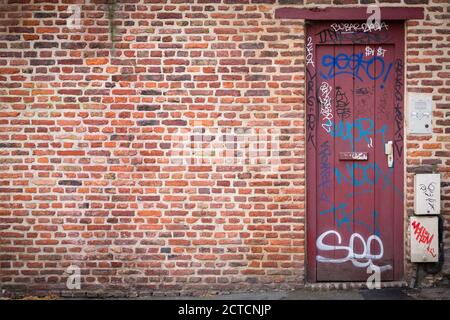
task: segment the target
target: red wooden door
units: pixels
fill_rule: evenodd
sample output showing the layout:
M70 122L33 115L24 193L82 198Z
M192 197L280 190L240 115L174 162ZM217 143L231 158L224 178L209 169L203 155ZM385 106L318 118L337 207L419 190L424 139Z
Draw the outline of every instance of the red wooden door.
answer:
M373 265L380 268L382 281L401 280L403 269L403 137L404 39L403 22L386 22L373 29L361 22L342 23L336 22L309 22L307 26L306 53L307 83L306 87L307 103L307 260L308 281L364 281L369 277L368 268ZM392 164L389 164L389 157L385 152L385 145L392 143Z

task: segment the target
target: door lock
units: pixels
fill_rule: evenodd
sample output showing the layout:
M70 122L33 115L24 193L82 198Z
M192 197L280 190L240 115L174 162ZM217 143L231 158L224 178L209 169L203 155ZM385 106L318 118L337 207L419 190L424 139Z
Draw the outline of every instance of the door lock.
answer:
M385 143L385 153L387 156L388 167L391 168L393 167L394 158L393 157L393 145L392 141L387 141L389 142Z

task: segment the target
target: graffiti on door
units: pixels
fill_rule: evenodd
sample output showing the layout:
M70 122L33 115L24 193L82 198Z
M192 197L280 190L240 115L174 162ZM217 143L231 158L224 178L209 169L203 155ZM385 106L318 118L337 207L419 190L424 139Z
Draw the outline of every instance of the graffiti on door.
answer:
M318 188L320 196L319 197L321 201L330 202L328 194L332 186L332 166L330 162L330 158L332 154L331 151L330 141L325 141L320 145L319 156L319 177Z
M380 84L380 88L384 88L384 83L388 77L393 66L393 62L386 65L384 57L379 56L365 57L363 52L350 55L343 53L338 54L334 56L332 55L323 55L321 62L321 66L328 68L326 73L321 72L322 79L331 79L342 74L349 74L361 81L365 78L372 80L382 79L382 83ZM375 72L370 70L373 69L377 70Z
M350 117L351 115L350 102L346 94L340 86L337 86L336 89L335 97L336 111L337 116L342 119L346 119Z
M306 115L308 152L315 152L314 163L310 165L312 170L316 170L315 180L316 194L313 214L320 223L314 239L314 260L318 263L314 274L321 274L316 279L341 279L332 273L341 270L347 273L342 279L357 279L349 270L349 265L357 269L372 266L390 274L386 279L393 275L393 227L389 220L393 213L393 203L403 202L402 180L397 180L397 166L389 167L383 146L392 140L396 161L403 161L403 62L391 39L391 34L404 29L384 23L376 28L370 28L358 23L344 24L323 22L312 28L306 39L305 49L307 53L306 88ZM359 157L344 157L345 154L364 155ZM334 264L332 268L323 266Z
M367 32L361 32L361 30L344 31L342 28L334 28L331 26L322 29L315 34L318 38L318 44L337 44L342 43L348 41L354 44L381 43L385 41L389 38L389 33L372 32L375 31L381 31L372 29ZM386 29L389 26L385 23Z
M346 252L346 255L339 258L329 258L318 255L316 259L320 262L331 263L344 263L350 261L352 265L358 268L366 268L371 265L375 265L373 261L381 259L383 257L384 251L383 243L379 237L375 235L370 235L366 241L363 236L357 233L353 233L350 237L348 246L342 245L342 238L339 232L333 230L329 230L321 234L316 241L316 245L319 251L328 251L337 252L341 251ZM328 237L329 239L329 235L334 235L337 239L338 245L331 245L324 243L324 239ZM358 239L363 249L359 252L355 250L355 240ZM382 271L390 270L393 267L390 265L376 266ZM378 252L372 252L372 241L378 244Z
M338 230L343 225L345 225L348 231L351 232L351 224L352 222L359 225L363 227L368 231L373 233L378 236L380 235L379 226L377 221L378 215L377 211L374 210L372 214L375 222L374 228L367 223L354 217L354 213L355 213L361 210L361 208L357 208L352 211L348 209L348 203L342 202L337 206L332 205L331 209L324 210L319 212L320 215L326 214L335 215L335 219Z
M374 121L369 118L359 118L353 122L340 120L336 125L335 121L332 125L332 129L329 133L334 137L338 137L344 141L349 141L350 145L354 145L354 142L358 142L364 139L368 143L370 143L372 137L377 134L381 135L382 142L385 143L385 133L387 129L387 125L383 125L381 128L375 129Z
M307 98L306 102L307 108L307 116L306 123L308 131L307 136L307 143L315 149L315 133L314 135L316 124L315 101L316 100L315 91L315 87L316 73L312 74L309 68L307 70L308 79L307 84Z
M325 130L329 134L333 125L333 115L331 95L332 87L326 82L322 82L321 86L320 87L320 94L319 98L320 104L320 112L323 117L322 118L322 126Z

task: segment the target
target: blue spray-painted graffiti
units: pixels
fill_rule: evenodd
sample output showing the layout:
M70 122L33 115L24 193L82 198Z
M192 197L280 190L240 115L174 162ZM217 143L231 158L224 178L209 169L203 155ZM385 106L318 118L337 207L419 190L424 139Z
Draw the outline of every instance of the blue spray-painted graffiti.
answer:
M363 53L349 55L344 53L342 53L335 56L331 55L323 55L321 65L326 68L329 68L327 74L320 72L323 79L327 80L341 74L349 74L355 77L361 81L363 81L363 77L364 73L370 80L375 80L382 79L381 88L384 88L384 82L386 81L393 66L393 63L389 63L386 67L384 57L374 56L365 58ZM376 66L374 69L375 74L372 74L371 67L372 65Z
M363 139L369 144L371 144L371 135L377 134L381 134L382 138L382 143L385 143L385 134L387 129L387 125L383 125L380 129L375 130L373 120L369 118L359 118L352 123L346 121L340 120L338 124L334 123L332 129L329 133L334 137L338 137L345 141L350 140L351 145L353 146L353 142L359 142Z
M369 163L365 164L355 163L346 163L346 169L347 173L345 175L345 170L342 171L335 167L335 172L336 180L338 185L345 182L357 188L361 187L366 189L359 190L359 193L363 193L372 192L375 185L380 181L382 181L382 187L383 191L387 186L393 185L395 193L403 197L403 192L394 184L393 179L394 168L388 168L387 171L383 171L377 163ZM373 176L369 174L372 170ZM349 195L354 195L358 193L352 193Z
M356 208L356 209L352 211L348 209L346 203L341 203L337 206L334 205L329 209L324 210L318 213L322 215L329 213L334 214L336 221L338 230L343 225L345 225L348 231L348 232L352 232L351 227L352 223L357 224L362 226L370 232L378 236L380 235L379 221L378 220L379 214L375 209L372 213L374 220L374 225L373 227L363 221L354 218L354 214L360 210L360 208Z
M339 168L335 168L335 173L338 185L345 182L352 184L356 187L365 186L373 186L381 180L383 181L383 188L387 185L392 184L391 174L394 171L390 170L385 174L380 167L375 163L359 164L361 163L346 163L347 175L343 174ZM373 178L370 174L371 170L373 173ZM359 172L362 174L357 174ZM357 175L360 177L358 179Z

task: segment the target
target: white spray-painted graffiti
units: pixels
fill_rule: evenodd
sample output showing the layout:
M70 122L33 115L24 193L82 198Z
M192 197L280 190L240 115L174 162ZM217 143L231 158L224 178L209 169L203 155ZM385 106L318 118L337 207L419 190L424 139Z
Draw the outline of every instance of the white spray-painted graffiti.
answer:
M352 152L351 155L352 159L357 160L367 160L368 156L367 158L367 153L361 152Z
M380 57L384 57L387 50L382 48L383 47L378 47L375 52L375 49L369 46L366 46L365 51L365 56L375 56L375 55Z
M321 86L320 87L321 95L319 98L320 103L321 107L321 114L324 116L322 120L323 120L322 126L328 134L329 133L330 133L332 125L333 125L332 118L333 120L333 112L331 102L332 102L331 98L331 94L332 88L327 82L322 82Z
M388 25L384 22L375 22L373 23L335 23L331 25L331 28L336 32L348 33L359 32L365 32L380 31L383 29L388 29Z
M317 238L316 245L318 250L327 251L338 251L342 250L347 252L346 256L342 258L329 258L318 255L315 259L319 262L328 263L334 263L338 264L350 261L352 262L353 266L360 268L366 268L371 265L375 265L372 260L378 260L382 258L384 253L383 243L379 237L375 235L370 235L366 242L364 237L357 233L353 233L350 237L348 246L341 245L342 240L341 235L336 231L330 230L323 233ZM333 245L325 244L324 239L333 234L337 239L338 245ZM360 253L355 252L355 239L359 239L362 245L362 252ZM377 253L372 253L371 250L372 246L371 245L374 240L377 244L378 242L379 252ZM386 265L382 266L376 266L382 271L390 270L393 267L390 265Z
M307 65L311 64L314 68L315 67L314 63L313 48L312 37L308 37L307 41L308 40L306 48L307 49L307 53L306 57Z

